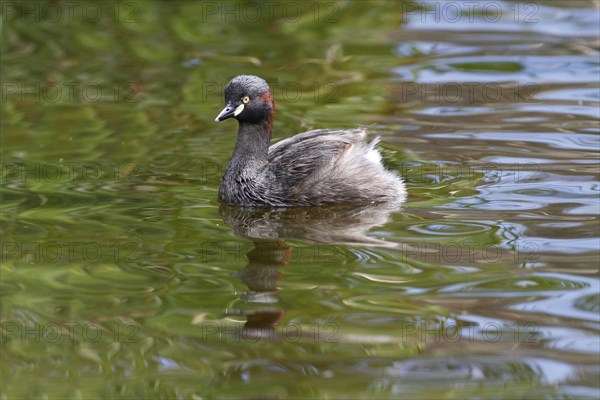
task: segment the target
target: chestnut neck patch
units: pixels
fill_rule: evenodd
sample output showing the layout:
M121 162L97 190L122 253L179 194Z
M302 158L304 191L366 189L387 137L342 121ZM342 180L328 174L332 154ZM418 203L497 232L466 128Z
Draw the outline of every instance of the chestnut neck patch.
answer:
M271 111L267 122L269 133L273 130L272 129L275 113L275 106L273 97L269 90L260 95L259 98L261 99L271 107Z

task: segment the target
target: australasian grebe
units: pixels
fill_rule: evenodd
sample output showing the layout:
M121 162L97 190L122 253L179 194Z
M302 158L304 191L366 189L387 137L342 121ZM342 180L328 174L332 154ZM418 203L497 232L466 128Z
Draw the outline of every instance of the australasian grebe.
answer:
M233 154L221 182L218 198L225 204L249 207L280 207L330 205L334 204L401 203L406 198L406 188L400 176L384 168L379 151L375 147L380 138L365 143L366 132L362 129L339 130L323 129L304 132L270 146L271 135L275 109L274 102L268 84L259 76L241 75L232 79L225 88L225 107L216 118L217 122L234 117L240 122Z

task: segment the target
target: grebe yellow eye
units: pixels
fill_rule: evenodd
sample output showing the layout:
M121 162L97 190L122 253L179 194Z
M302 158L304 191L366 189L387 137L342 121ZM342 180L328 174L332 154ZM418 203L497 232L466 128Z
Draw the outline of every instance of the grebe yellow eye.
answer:
M245 96L242 98L242 102L245 104L247 104L250 100L251 99L247 96Z

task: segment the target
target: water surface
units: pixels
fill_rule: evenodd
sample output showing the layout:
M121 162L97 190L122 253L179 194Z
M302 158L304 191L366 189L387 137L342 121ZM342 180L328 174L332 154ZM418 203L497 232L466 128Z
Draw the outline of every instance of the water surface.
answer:
M2 10L2 303L2 398L556 398L598 398L600 325L598 202L599 11L595 1L482 2L453 11L440 2L282 2L270 10L258 3L169 2L81 3L70 13L51 2L11 3ZM381 149L387 165L405 176L410 196L401 210L379 207L252 211L221 207L216 200L219 180L235 142L235 122L213 123L223 104L221 91L231 76L256 73L270 82L277 105L275 140L312 128L350 128L363 125L382 138Z

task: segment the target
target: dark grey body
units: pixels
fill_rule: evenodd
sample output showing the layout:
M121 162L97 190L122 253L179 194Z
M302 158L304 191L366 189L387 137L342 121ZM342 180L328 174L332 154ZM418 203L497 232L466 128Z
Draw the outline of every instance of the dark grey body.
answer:
M305 132L277 143L269 147L266 160L254 157L241 157L234 154L222 179L219 196L224 204L257 207L277 207L386 202L401 203L406 195L404 184L399 176L386 170L381 163L380 155L374 147L377 141L369 143L364 142L366 131L358 130L318 130Z

